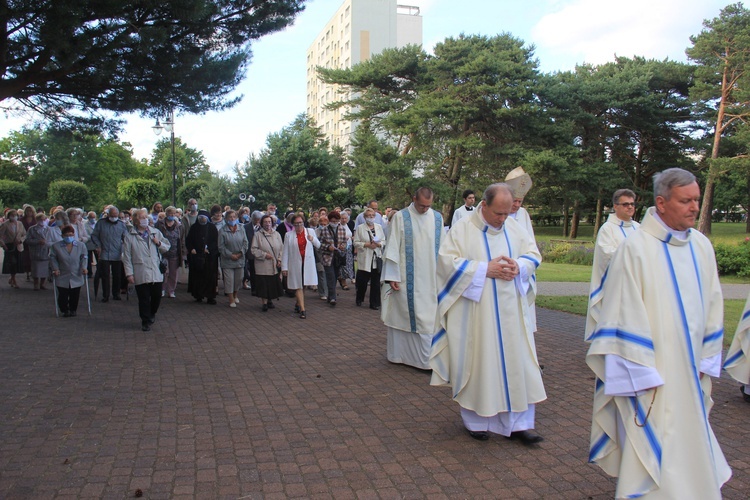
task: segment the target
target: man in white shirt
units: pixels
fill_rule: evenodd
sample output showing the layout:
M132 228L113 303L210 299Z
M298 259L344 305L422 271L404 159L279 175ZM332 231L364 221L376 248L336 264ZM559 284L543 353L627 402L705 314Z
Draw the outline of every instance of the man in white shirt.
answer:
M476 200L474 191L469 189L468 189L463 192L462 197L464 200L464 205L460 207L455 210L452 218L451 227L459 220L464 217L470 214L474 210L475 200Z

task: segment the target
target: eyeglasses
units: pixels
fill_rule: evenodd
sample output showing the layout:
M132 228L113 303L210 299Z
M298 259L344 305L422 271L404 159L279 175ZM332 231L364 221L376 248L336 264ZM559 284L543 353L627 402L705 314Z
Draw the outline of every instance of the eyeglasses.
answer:
M631 207L635 207L635 203L633 202L626 202L624 203L620 203L616 204L618 205L629 208Z
M292 225L297 226L304 226L304 223L295 223Z

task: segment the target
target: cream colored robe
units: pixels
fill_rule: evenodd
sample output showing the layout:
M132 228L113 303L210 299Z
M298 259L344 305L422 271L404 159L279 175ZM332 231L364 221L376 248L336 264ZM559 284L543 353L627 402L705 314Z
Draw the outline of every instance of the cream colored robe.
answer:
M511 217L519 223L527 232L529 234L534 245L536 247L535 235L530 215L527 210L520 206L516 214L511 214ZM529 319L531 323L532 332L536 332L537 328L535 300L537 290L536 277L534 273L530 282L532 289L532 293L528 294L529 304Z
M430 209L424 214L419 214L412 204L395 215L389 224L388 240L383 253L383 269L380 282L393 281L400 283L400 291L394 291L385 282L381 287L382 302L381 319L388 328L387 337L387 359L394 363L402 363L422 369L429 369L429 357L431 341L435 332L437 311L437 286L436 265L437 253L443 233L443 221L439 213Z
M640 224L634 221L622 221L612 212L597 234L590 287L590 291L585 336L587 340L595 329L600 314L603 295L602 291L610 260L620 245L624 242L628 235L632 234L639 228Z
M638 230L626 239L614 256L604 286L604 299L600 317L586 359L596 378L589 460L599 465L608 475L619 476L616 498L634 497L674 499L691 498L705 500L721 498L720 488L732 474L708 421L711 405L711 377L701 373L701 362L721 354L723 333L723 302L712 245L700 232L689 231L686 241L675 238L654 216L651 207ZM643 391L637 396L608 396L605 392L607 381L604 360L610 354L649 369L655 369L664 381L663 385Z
M744 384L750 384L750 295L749 295L731 345L727 354L724 369L735 379ZM745 392L750 393L745 387Z
M527 276L532 276L541 261L541 256L526 230L513 219L508 217L500 231L486 225L478 210L460 221L449 231L441 247L438 266L440 330L434 337L430 362L433 371L431 385L451 385L454 400L463 408L470 410L482 417L490 417L507 412L525 412L532 405L546 399L529 317L529 300L525 294L520 293L516 281L484 278L478 303L464 296L482 265L502 255L510 257L525 269Z

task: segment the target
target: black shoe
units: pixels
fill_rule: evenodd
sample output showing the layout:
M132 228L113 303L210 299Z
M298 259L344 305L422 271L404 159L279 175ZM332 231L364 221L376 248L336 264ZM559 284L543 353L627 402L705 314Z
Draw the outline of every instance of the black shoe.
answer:
M105 297L101 299L102 304L103 303L107 303L109 300L109 298L107 297Z
M77 315L76 311L70 311L69 315L70 317L74 317L77 316Z
M272 301L270 301L267 303L268 309L274 309L275 307L275 306Z
M118 295L119 296L115 296L111 297L114 299L112 300L119 301L121 300L121 297Z
M381 308L378 306L372 306L371 304L370 309L374 310L378 310Z
M217 303L215 299L208 299L207 302L207 304L212 305L216 305Z
M306 313L305 311L301 311L299 315L299 318L302 319L306 319Z
M149 318L148 323L152 325L155 323L155 316L151 316L153 317Z
M262 312L267 312L268 310L268 305L264 303L262 306Z
M62 314L63 317L70 317L70 312L68 311L64 311Z
M152 329L147 321L143 321L145 322L142 322L142 331L149 331Z
M362 301L358 300L356 302L356 306L359 307L362 305Z
M485 441L489 439L489 433L486 431L473 431L467 430L470 436L475 439L482 441Z
M296 313L300 313L301 311L300 307L298 306L300 305L295 305L294 308L294 312Z
M536 444L544 440L542 436L531 432L527 430L522 431L512 432L508 439L513 440L519 440L523 445L530 446Z
M331 307L335 307L337 302L335 301L337 300L333 300L329 301L329 303Z
M195 298L195 301L198 302L202 302L203 298L201 297L199 298Z
M741 392L745 401L749 403L750 403L750 394L746 394L745 391L745 386L741 386L740 389Z

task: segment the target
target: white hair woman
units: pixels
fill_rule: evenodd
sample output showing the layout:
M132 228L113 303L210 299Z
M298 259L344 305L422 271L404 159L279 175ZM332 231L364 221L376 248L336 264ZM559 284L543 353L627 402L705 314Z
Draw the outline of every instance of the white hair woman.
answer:
M149 225L150 219L147 209L138 209L133 215L133 226L128 230L123 243L123 263L128 283L134 284L138 298L139 306L139 312L143 331L149 331L151 326L155 321L156 314L159 308L161 297L162 284L164 277L160 268L161 256L170 249L170 243L159 231Z
M244 271L245 255L249 247L246 231L240 227L237 212L230 209L225 214L225 225L219 230L218 243L225 293L229 299L229 306L233 308L239 303L238 292L242 285Z

